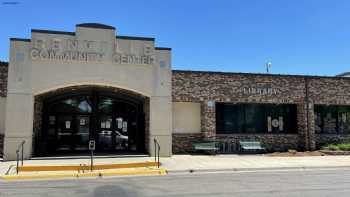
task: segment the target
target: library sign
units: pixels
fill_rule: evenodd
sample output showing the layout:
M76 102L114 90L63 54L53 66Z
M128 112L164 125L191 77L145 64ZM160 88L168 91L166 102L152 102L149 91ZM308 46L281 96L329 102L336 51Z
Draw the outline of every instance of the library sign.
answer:
M252 86L248 87L241 87L238 91L246 95L276 95L280 92L279 91L277 88L267 87Z

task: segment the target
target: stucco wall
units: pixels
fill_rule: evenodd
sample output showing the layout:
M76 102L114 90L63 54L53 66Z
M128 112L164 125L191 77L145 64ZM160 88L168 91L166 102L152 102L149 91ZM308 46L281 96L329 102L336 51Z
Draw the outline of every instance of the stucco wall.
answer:
M200 103L180 102L174 102L173 105L173 133L200 133L201 131L200 118L201 118L200 107Z
M6 159L15 159L14 149L22 140L26 140L25 149L27 158L31 156L32 150L34 102L34 96L62 88L83 85L97 85L113 87L132 91L150 98L149 132L148 141L149 152L153 154L153 138L158 139L162 147L161 152L162 157L171 155L172 110L171 95L171 50L164 48L156 48L154 38L117 37L114 28L106 27L99 25L95 26L77 25L75 32L58 32L42 30L32 30L31 40L17 39L12 39L10 49L10 63L6 113L7 114L5 134L5 144L4 155Z

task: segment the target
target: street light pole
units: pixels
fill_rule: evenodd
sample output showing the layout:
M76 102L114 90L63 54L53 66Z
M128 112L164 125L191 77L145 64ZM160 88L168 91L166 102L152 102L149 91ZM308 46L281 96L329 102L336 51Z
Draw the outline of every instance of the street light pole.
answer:
M269 73L269 69L272 65L272 63L270 62L268 62L265 64L266 68L266 72Z

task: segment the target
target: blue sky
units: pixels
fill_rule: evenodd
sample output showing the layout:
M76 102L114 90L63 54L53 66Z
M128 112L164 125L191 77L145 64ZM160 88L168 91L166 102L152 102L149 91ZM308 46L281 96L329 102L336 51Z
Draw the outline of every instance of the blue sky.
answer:
M112 1L98 0L93 1L63 0L56 1L26 0L0 0L0 60L8 60L9 42L10 37L30 38L30 29L45 29L67 31L75 31L75 24L87 22L96 22L111 25L117 27L117 34L122 35L156 37L156 46L171 47L173 58L172 64L174 69L264 73L265 69L264 64L268 61L272 61L271 73L284 74L334 75L350 70L350 1L344 0L183 0L116 0ZM5 3L11 1L19 1L18 5L9 5Z

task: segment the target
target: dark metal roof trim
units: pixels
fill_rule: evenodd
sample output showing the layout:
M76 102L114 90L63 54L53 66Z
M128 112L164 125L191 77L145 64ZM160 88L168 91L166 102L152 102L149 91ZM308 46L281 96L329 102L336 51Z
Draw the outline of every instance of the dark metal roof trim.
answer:
M115 30L115 27L99 23L80 23L82 24L77 24L76 27L82 27L93 28L104 29L108 29Z
M10 41L17 41L30 42L31 40L31 39L17 38L10 38Z
M75 36L75 32L58 31L48 30L32 29L31 32L39 33L54 34L59 34L68 35Z
M161 47L155 47L155 50L167 50L171 51L172 49L173 48Z
M118 36L120 35L116 36L117 39L121 39L134 40L140 40L151 41L155 41L155 38L149 37L142 37L128 36Z

